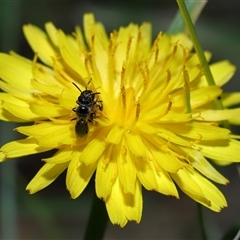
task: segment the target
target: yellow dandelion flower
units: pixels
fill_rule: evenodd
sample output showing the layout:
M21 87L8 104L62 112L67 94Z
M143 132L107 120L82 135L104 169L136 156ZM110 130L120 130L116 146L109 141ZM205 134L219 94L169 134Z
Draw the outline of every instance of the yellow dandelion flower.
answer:
M78 26L72 35L67 35L50 23L46 24L46 33L32 25L26 25L23 29L27 40L35 53L33 62L13 52L9 54L0 53L0 87L4 92L0 93L1 104L0 117L3 121L34 122L34 125L18 127L15 130L27 136L24 140L13 141L1 147L1 161L8 159L42 152L52 149L58 149L54 157L42 159L46 162L26 188L32 194L51 184L66 169L67 169L66 184L72 198L77 198L83 191L95 172L96 195L105 201L111 222L123 227L129 220L140 221L142 212L142 186L148 190L153 190L166 195L179 197L176 185L191 198L214 211L218 211L227 205L224 195L209 180L222 184L229 182L209 163L208 158L224 163L240 162L239 142L231 138L229 130L218 127L217 121L234 118L234 113L218 113L219 119L214 116L214 108L207 107L223 92L219 86L207 86L196 54L190 52L192 43L185 34L170 36L160 33L151 46L151 25L145 22L140 26L131 24L111 33L109 38L102 24L95 21L93 14L85 14L83 32ZM211 66L216 83L224 83L229 80L235 69L229 62L224 61ZM43 62L38 64L37 57ZM210 59L210 52L205 54ZM192 113L189 112L189 103ZM207 114L211 109L212 113Z

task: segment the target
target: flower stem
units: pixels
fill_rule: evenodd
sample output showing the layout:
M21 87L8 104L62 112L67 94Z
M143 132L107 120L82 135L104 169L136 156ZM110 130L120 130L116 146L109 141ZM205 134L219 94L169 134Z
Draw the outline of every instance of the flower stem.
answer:
M184 82L185 97L187 109L187 113L192 113L191 104L190 88L189 77L188 73L186 69L184 69L183 72L184 79L185 83Z
M201 233L202 237L202 240L207 240L207 238L205 229L204 225L203 212L202 205L198 203L197 202L198 212L199 220Z
M103 239L104 235L107 225L108 221L108 217L105 206L104 202L97 198L97 197L94 193L94 197L91 209L89 220L88 222L86 231L84 236L84 240L99 240Z
M198 56L200 62L203 67L203 70L207 80L209 86L210 85L216 85L212 75L207 61L203 51L200 43L195 29L189 14L185 4L183 0L176 0L178 4L179 8L181 12L187 28L190 35L196 52Z
M194 24L196 22L200 14L207 2L207 0L203 0L199 1L186 1L185 3L189 13ZM167 31L168 34L176 34L182 32L184 32L186 29L183 18L182 19L181 13L182 12L178 11L171 23Z
M195 28L193 24L187 8L185 4L184 0L176 0L177 3L180 11L184 20L186 26L188 30L189 34L191 38L196 52L201 65L203 66L203 70L207 81L209 86L214 85L216 85L210 69L206 58L203 51L197 34ZM221 98L219 98L215 100L216 107L219 111L220 110L224 109L223 102L222 104ZM222 123L225 128L230 128L228 121L223 121Z

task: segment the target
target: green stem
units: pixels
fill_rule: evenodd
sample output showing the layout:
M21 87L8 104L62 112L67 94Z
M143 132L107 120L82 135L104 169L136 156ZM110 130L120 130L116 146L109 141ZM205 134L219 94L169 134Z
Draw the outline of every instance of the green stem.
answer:
M194 47L195 50L198 56L201 66L203 66L203 70L207 81L209 86L214 85L216 85L210 69L209 66L209 65L205 56L202 48L197 34L186 6L184 0L176 0L177 3L183 18L186 26L188 30L190 36L192 40ZM215 100L217 110L223 110L224 108L221 98ZM223 121L222 123L225 128L230 128L228 121Z
M189 13L194 24L196 22L200 14L207 2L207 0L204 0L200 1L186 1L185 3ZM186 29L183 18L182 19L181 13L182 12L178 11L171 23L167 31L167 33L171 35L173 34L177 34L181 32L184 32Z
M97 198L97 197L94 193L94 197L91 209L90 216L87 227L84 237L84 240L102 240L104 236L108 221L108 217L105 206L104 202Z
M189 14L185 4L183 0L176 0L178 4L179 8L181 12L186 26L190 35L196 52L198 56L200 62L203 67L203 70L207 80L209 86L210 85L216 85L212 75L207 61L203 51L197 35L196 31Z
M206 232L205 230L204 223L203 212L202 205L198 203L197 204L198 210L199 220L201 233L202 237L202 240L207 240Z
M184 82L185 98L186 102L187 110L188 113L192 113L191 104L190 89L189 77L188 73L186 69L184 69L183 72L184 79L185 83Z

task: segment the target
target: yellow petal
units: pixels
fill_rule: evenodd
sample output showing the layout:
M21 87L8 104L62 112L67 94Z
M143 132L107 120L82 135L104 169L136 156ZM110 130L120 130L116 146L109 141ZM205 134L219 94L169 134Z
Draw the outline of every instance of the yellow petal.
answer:
M202 190L201 185L199 185L193 180L192 175L188 170L184 168L185 169L181 169L176 173L172 173L170 174L173 179L177 184L182 191L190 197L194 199L195 201L199 202L204 205L210 208L211 204L210 200L205 197L203 189ZM196 174L196 172L193 173Z
M17 127L15 130L25 135L34 137L35 138L42 137L40 136L45 136L50 133L55 134L56 134L59 132L64 131L65 128L68 132L70 128L71 130L69 131L73 131L72 129L73 127L71 123L65 124L59 124L49 121L45 121L47 122L41 122L41 123L29 126L27 126Z
M124 129L125 128L122 128L118 126L113 126L107 136L106 141L107 142L115 144L119 144L120 140L121 141Z
M27 186L26 189L31 194L36 193L36 192L41 190L46 187L50 184L67 168L68 164L69 163L53 164L48 164L46 163L38 172L35 176L30 182Z
M5 91L12 93L16 93L24 95L25 93L25 96L29 96L32 90L31 84L30 81L33 77L32 72L32 65L31 61L25 61L17 57L2 53L0 53L0 78L4 80L6 82L5 85L1 81L1 88Z
M0 162L4 161L6 157L6 153L2 152L0 152Z
M28 136L38 137L39 136L43 136L43 135L48 133L50 129L51 130L54 129L55 124L51 122L42 122L42 123L29 126L23 126L15 128L15 130L19 132ZM58 126L60 125L55 125Z
M18 118L22 119L29 122L35 120L40 119L40 117L39 116L35 114L31 111L29 106L19 106L17 100L16 103L13 104L8 102L4 102L2 103L2 107L14 115Z
M116 55L115 62L115 68L117 72L121 72L121 70L123 62L129 63L130 64L134 62L134 60L136 61L139 59L134 59L136 54L136 49L138 37L138 33L139 29L137 25L132 23L128 25L128 26L120 28L117 36L117 40L120 44L118 46L116 50L115 57ZM131 44L129 49L129 40L131 37Z
M223 105L226 107L232 106L240 103L240 92L234 92L230 93L223 93L222 98Z
M166 129L179 135L190 138L196 139L207 140L211 140L228 139L230 131L227 129L217 127L204 124L205 123L192 122L188 124L161 124L161 127Z
M135 165L133 161L133 157L132 157L130 152L127 152L127 150L123 145L122 148L117 154L118 154L118 158L117 162L118 166L118 174L121 185L124 193L126 194L128 193L133 195L135 194L136 180L137 175L136 173L136 169Z
M153 157L159 165L163 168L168 172L175 173L184 166L182 166L182 165L175 156L173 156L167 151L165 151L161 149L151 149L151 154L152 152Z
M70 193L72 198L74 199L78 197L80 195L87 185L90 179L96 168L96 163L91 164L87 166L83 163L79 161L79 155L75 155L74 157L69 164L67 173L66 180L67 189L68 189Z
M41 147L37 144L35 140L31 138L26 138L28 139L19 140L10 142L6 144L1 147L0 151L4 153L6 158L13 158L30 155L30 154L34 154L47 151L53 148L49 147Z
M94 40L91 44L92 48L92 57L93 67L95 68L95 72L97 77L95 77L97 81L96 84L101 84L104 88L105 88L104 83L109 84L109 81L107 81L109 78L109 62L108 53L106 50L108 43L107 36L105 32L104 28L99 22L98 25L97 23L92 31L92 35L94 36ZM100 80L98 83L98 79L101 79L102 82L100 83Z
M188 196L192 198L196 201L200 203L214 211L219 212L222 208L227 206L227 203L222 193L211 183L210 182L195 171L190 169L183 169L185 170L180 170L177 174L173 174L171 175L178 185Z
M239 119L240 113L240 108L236 108L232 109L216 110L206 110L200 111L200 116L201 120L208 121L219 121L235 119ZM199 117L199 112L197 112L193 114L193 117Z
M240 142L232 139L224 141L222 141L209 142L205 145L201 144L197 144L200 148L201 153L205 156L209 158L214 159L218 161L235 162L240 162L240 156L239 152L240 146Z
M151 94L153 98L153 99L149 98L148 97L145 104L147 104L147 101L149 101L148 103L149 107L143 105L143 110L141 111L140 120L142 122L148 123L152 123L159 120L160 118L161 120L165 117L162 118L162 117L165 113L167 109L168 105L168 103L164 104L161 104L157 102L158 104L158 106L154 106L154 107L151 106L153 101L157 101L155 99L157 99L159 95L159 92L155 93L155 97L154 97L152 92Z
M152 26L151 24L147 22L143 22L139 29L140 40L138 40L138 48L142 50L143 51L136 51L136 54L140 54L139 55L138 59L145 58L146 55L147 56L150 50L152 42Z
M222 91L218 86L207 86L209 87L204 87L191 91L191 108L193 109L203 105L215 99L219 96L221 95Z
M196 169L201 173L210 179L216 182L227 185L226 184L230 182L214 168L203 156L199 151L193 150L189 151L188 149L188 156L190 157L191 161L191 163L195 169Z
M43 135L39 137L36 137L36 140L39 145L39 146L46 147L48 146L49 147L53 148L65 145L75 145L73 144L77 141L76 140L74 129L74 125L70 123L70 124L61 125L50 128L50 131L45 131L47 132Z
M97 161L100 156L104 150L106 146L105 142L101 139L95 138L88 143L80 156L80 161L85 163L87 165L91 164Z
M84 55L81 56L71 44L65 35L60 29L58 32L59 45L61 53L62 56L64 60L68 65L70 67L83 78L84 78L88 75L86 71L86 69L84 65Z
M173 196L177 198L179 198L178 192L174 183L172 179L169 175L168 172L161 168L160 171L157 172L157 178L156 176L157 183L157 187L159 188L155 189L155 191L159 192L168 196Z
M30 103L30 108L33 113L39 116L49 118L57 117L62 116L69 116L70 113L69 110L62 107L56 104L56 105L48 103L42 104L41 105L36 103Z
M33 84L33 81L36 81L40 83L45 84L49 86L56 86L56 87L59 92L58 88L60 87L62 89L69 85L67 84L69 83L64 82L65 80L64 78L60 76L56 69L52 69L52 68L39 63L35 63L35 58L34 61L32 64L32 71L33 77L31 80L31 84ZM62 63L63 62L55 62L55 68L59 69L58 70L59 72L63 68ZM38 89L37 87L35 88L35 87L32 89ZM68 77L71 79L68 75L67 77ZM67 75L66 73L65 77ZM62 80L63 78L64 80L64 81ZM53 95L52 92L51 95Z
M222 86L228 82L232 77L236 70L236 67L228 61L226 60L218 62L210 65L210 69L211 71L216 84L216 85L221 86ZM203 82L207 83L207 82L204 75L203 78L202 76Z
M48 22L45 24L45 28L48 35L51 40L52 43L57 47L58 47L58 43L57 32L58 31L54 24L52 22Z
M19 122L26 122L30 120L28 119L23 119L16 116L11 113L6 109L5 109L3 105L4 101L3 99L5 98L7 99L12 97L11 95L3 93L0 93L0 119L4 121ZM7 107L6 104L5 106ZM17 108L16 106L15 108Z
M51 58L57 59L57 56L53 47L46 33L39 28L33 25L29 24L24 26L23 27L23 31L26 38L33 51L38 53L38 55L42 62L49 66L52 66L53 64L53 59ZM37 42L36 40L37 38Z
M210 69L212 73L214 80L217 86L222 86L229 81L236 70L236 67L233 65L227 60L222 60L224 61L217 62L213 64L210 65ZM198 79L197 83L197 87L203 87L208 86L207 81L204 75L202 77L201 75L200 82Z
M139 131L141 131L147 134L156 134L158 132L158 128L150 125L151 124L148 124L143 121L138 121L136 125L138 127Z
M226 166L232 164L232 162L222 161L218 161L213 159L212 161L216 164L220 166Z
M27 121L31 121L31 118L35 120L38 116L35 115L30 112L28 103L25 101L15 97L9 94L5 93L0 93L0 99L1 103L0 107L1 111L0 116L1 119L7 121L22 122ZM9 111L14 111L12 112Z
M78 44L79 50L85 52L87 51L87 47L85 41L84 36L82 32L82 29L78 26L76 26L75 29L76 37Z
M30 120L25 120L17 117L12 114L6 110L2 108L1 107L0 105L0 119L4 121L17 122L27 122Z
M97 166L95 183L96 187L96 193L99 198L106 200L110 193L111 193L112 187L113 184L117 176L118 170L117 171L117 166L116 157L114 157L113 153L114 153L112 144L105 150L104 154L100 157L100 158L98 162L98 166Z
M207 204L206 206L203 202L204 205L214 211L219 212L223 207L227 207L227 203L225 198L223 194L219 191L220 190L209 181L198 173L194 171L189 169L190 173L191 171L191 176L193 180L194 181L199 185L204 193L204 195L210 202L210 206Z
M124 213L128 220L132 221L136 221L138 223L140 222L142 214L143 203L142 194L142 189L141 185L139 181L135 181L136 185L136 189L134 194L124 194L124 202L123 209Z
M76 105L76 101L79 95L80 94L72 90L68 89L64 89L60 95L59 100L60 105L65 108L68 109L72 110L72 108Z
M57 97L62 93L63 89L58 86L57 86L53 84L50 85L44 84L40 82L35 79L34 78L31 82L32 86L36 89L37 89L43 93L48 94L52 96Z
M159 122L162 123L178 123L178 124L182 122L188 122L190 120L191 114L181 113L177 112L179 113L173 112L169 112L169 113L162 117Z
M137 222L140 222L141 218L142 208L142 194L141 185L137 180L136 185L136 191L134 195L128 194L124 194L121 190L120 183L118 179L119 178L117 178L112 188L112 191L109 197L106 202L106 206L108 213L110 219L113 224L119 224L123 228L126 224L128 220L133 220Z
M73 49L74 47L75 51L76 51L80 50L78 48L78 44L77 44L75 36L74 37L71 35L66 35L66 38L68 42L72 47Z
M79 149L75 148L76 149L69 147L65 147L67 148L60 149L53 157L41 159L47 163L51 164L55 164L64 163L72 160L75 156L75 155L79 155Z
M174 144L185 146L191 147L192 145L193 144L189 141L187 141L181 137L179 137L175 134L174 133L163 128L159 128L158 131L159 131L157 135L166 140L169 142L176 143Z
M192 69L191 68L196 66L196 64L199 68L198 64L199 66L199 59L197 54L195 52L193 55L192 53L189 57L188 61L186 63L186 67L187 65L188 69ZM205 55L207 61L209 62L211 60L212 56L212 54L210 52L206 51L204 51L204 55ZM185 36L187 39L188 42L190 40L191 47L192 45L192 44L191 40L186 37L188 36ZM207 86L207 84L206 82L205 85L202 86Z
M154 166L152 161L150 159L146 159L138 157L134 159L136 167L136 172L139 180L144 187L145 188L148 190L156 190L158 187L156 177L156 170Z
M187 35L186 33L177 33L179 34L175 34L170 36L171 38L171 42L173 43L178 42L178 43L183 45L184 46L188 49L191 49L193 45L192 41L191 40Z
M93 14L91 13L87 13L89 14L84 14L83 19L83 26L85 39L88 46L90 46L91 42L92 33L93 33L92 31L95 23L95 19Z
M127 144L132 153L137 156L146 156L146 150L145 150L146 148L141 138L138 134L135 134L130 132L125 135L126 137Z
M240 125L240 118L239 117L237 118L233 118L229 119L229 123L233 125Z
M117 177L113 185L111 193L107 200L105 201L106 205L106 207L110 220L112 223L113 224L117 224L123 227L126 225L128 220L127 219L124 213L123 207L123 203L124 199L123 194L121 190L120 185L118 178Z

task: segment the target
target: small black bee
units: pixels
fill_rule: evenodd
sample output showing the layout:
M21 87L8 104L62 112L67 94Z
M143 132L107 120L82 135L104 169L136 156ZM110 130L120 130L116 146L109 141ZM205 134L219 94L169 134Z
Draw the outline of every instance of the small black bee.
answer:
M88 122L94 123L94 119L96 118L96 111L98 108L101 112L103 109L102 101L97 99L96 95L100 94L100 92L93 92L92 90L88 90L87 87L91 81L91 79L87 84L86 88L83 92L74 82L73 84L81 93L78 98L76 102L78 106L73 108L72 110L76 113L77 117L73 119L71 120L73 120L77 119L75 127L75 131L77 136L82 138L87 136L89 129Z

